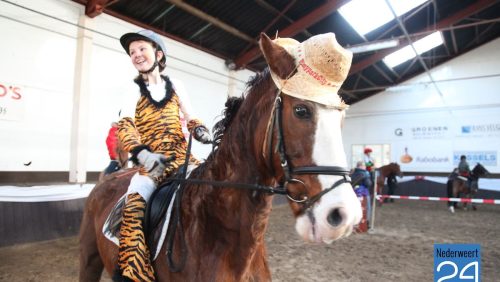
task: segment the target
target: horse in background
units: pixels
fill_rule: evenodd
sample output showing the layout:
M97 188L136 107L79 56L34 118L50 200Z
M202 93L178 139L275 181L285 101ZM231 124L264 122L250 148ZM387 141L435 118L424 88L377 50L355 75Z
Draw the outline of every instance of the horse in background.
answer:
M271 72L282 79L287 79L297 72L295 59L282 47L276 44L263 34L259 44L270 69L256 75L249 85L245 98L230 98L226 103L225 118L216 125L214 135L214 149L205 162L192 171L185 183L179 187L168 230L177 230L177 233L167 233L167 241L163 244L157 258L152 263L155 270L157 281L271 281L271 275L268 263L264 237L272 207L273 193L285 194L289 200L289 205L295 218L295 230L306 242L327 243L348 236L361 218L361 207L347 176L346 159L342 144L341 125L346 111L340 107L326 107L317 103L281 94L271 77ZM98 281L104 268L111 275L117 266L118 246L103 236L102 229L106 218L117 201L126 191L133 174L119 174L124 176L107 178L97 184L87 199L80 231L80 281Z
M381 194L383 188L387 178L388 180L388 187L389 189L388 194L393 196L395 187L394 188L394 183L389 183L389 179L394 178L394 180L397 175L400 179L403 175L402 171L401 173L400 165L396 162L392 162L392 163L379 167L381 168L376 169L376 176L377 174L376 183L377 194ZM382 204L383 201L382 197L379 201L379 204Z
M458 198L463 197L468 199L472 199L479 189L478 184L479 178L486 176L491 173L478 162L471 171L469 179L458 174L458 169L454 169L448 178L447 185L447 193L449 198ZM457 202L448 201L448 208L453 214L457 206ZM476 203L471 204L473 210L477 210ZM463 202L463 207L465 211L467 208L467 203Z

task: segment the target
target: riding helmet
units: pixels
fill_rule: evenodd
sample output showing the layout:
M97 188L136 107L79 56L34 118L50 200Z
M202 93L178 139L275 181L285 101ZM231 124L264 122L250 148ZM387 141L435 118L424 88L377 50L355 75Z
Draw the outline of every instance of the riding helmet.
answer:
M131 42L141 40L152 42L156 43L156 44L164 54L164 59L166 56L166 48L160 36L156 33L150 30L142 30L135 33L127 33L122 36L121 35L120 42L122 46L125 50L128 55L130 55L129 52L129 46Z

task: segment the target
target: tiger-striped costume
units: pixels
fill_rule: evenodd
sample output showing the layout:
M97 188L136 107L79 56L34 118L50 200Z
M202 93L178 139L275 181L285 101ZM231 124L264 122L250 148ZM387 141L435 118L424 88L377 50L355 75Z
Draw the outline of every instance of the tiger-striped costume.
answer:
M164 154L167 158L174 155L175 159L168 164L162 176L157 179L154 179L155 183L159 183L174 172L180 165L184 164L185 160L187 145L183 132L179 113L181 105L180 98L176 93L171 82L167 76L161 76L165 83L165 96L159 102L153 99L143 79L139 77L134 80L139 86L141 94L136 106L135 121L128 117L121 119L119 125L118 136L123 145L124 149L132 154L132 161L138 164L137 155L141 150L146 149L152 152ZM150 261L149 252L144 237L142 226L146 202L138 192L127 195L127 202L124 209L122 224L120 231L119 265L122 275L135 281L154 281L154 271ZM191 133L194 128L203 124L197 119L188 120L188 129ZM141 167L138 174L147 176L147 171ZM197 163L197 159L191 158L190 162Z
M137 165L137 154L144 148L156 153L161 153L168 157L175 154L175 161L171 162L165 171L163 178L167 177L181 165L185 162L185 157L187 145L182 129L179 112L179 98L175 92L171 82L167 76L162 76L166 83L166 94L162 101L156 102L151 96L143 80L140 77L134 80L139 86L141 92L141 96L137 103L135 114L135 121L128 117L123 118L119 123L118 135L122 143L125 150L132 153L132 159ZM194 128L203 125L199 119L193 119L188 122L187 128L191 133ZM141 168L140 175L148 175L145 170ZM194 158L189 161L196 162ZM156 179L159 182L164 179Z
M145 236L141 228L145 213L146 203L144 199L137 193L128 195L127 200L127 205L124 207L122 224L120 228L120 240L119 259L122 275L134 280L139 279L139 281L155 281L154 271L151 265L149 251L145 242Z

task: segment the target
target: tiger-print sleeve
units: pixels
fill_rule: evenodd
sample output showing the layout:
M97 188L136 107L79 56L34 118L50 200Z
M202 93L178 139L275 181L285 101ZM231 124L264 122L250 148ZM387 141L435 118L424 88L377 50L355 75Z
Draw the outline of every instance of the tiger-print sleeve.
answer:
M141 139L139 134L133 121L131 117L124 117L119 122L118 137L125 151L129 152L133 155L131 159L134 163L138 163L137 159L137 155L142 149L146 149L151 151L148 146L141 143Z
M202 122L201 120L197 119L191 119L187 124L187 126L188 130L191 134L195 128L199 126L202 126L206 128L206 127Z

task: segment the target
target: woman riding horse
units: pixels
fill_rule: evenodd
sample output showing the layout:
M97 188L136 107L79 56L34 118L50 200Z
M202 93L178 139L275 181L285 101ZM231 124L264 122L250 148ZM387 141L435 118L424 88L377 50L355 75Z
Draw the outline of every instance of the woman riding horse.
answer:
M459 168L454 169L452 173L449 175L447 183L447 196L450 198L456 198L463 197L467 199L472 199L479 188L478 185L479 178L488 175L490 172L479 163L477 163L472 170L466 179L460 172ZM457 202L448 201L448 208L452 214L457 206ZM476 206L475 203L472 203L473 210L476 210ZM466 209L467 207L467 202L464 202L463 208Z
M328 243L349 235L361 218L361 206L349 182L346 158L342 143L341 126L346 107L337 92L348 73L352 55L337 44L333 33L314 36L302 43L289 39L270 40L265 34L261 35L260 47L270 68L252 81L245 98L228 108L225 119L219 125L219 134L215 134L217 147L207 160L191 173L186 182L177 189L166 240L153 263L157 281L269 281L271 277L267 261L264 236L272 206L272 193L286 194L296 220L295 229L305 241ZM130 174L97 184L87 200L80 235L80 281L97 281L104 267L111 274L117 262L118 247L103 235L102 228L113 206L125 192L130 180Z

